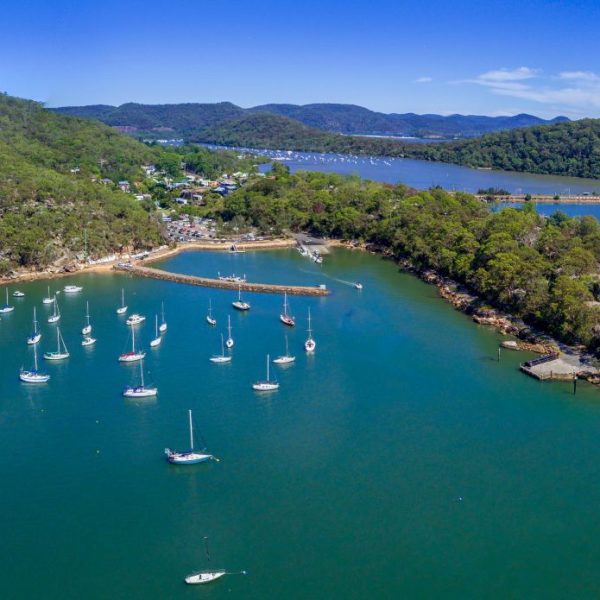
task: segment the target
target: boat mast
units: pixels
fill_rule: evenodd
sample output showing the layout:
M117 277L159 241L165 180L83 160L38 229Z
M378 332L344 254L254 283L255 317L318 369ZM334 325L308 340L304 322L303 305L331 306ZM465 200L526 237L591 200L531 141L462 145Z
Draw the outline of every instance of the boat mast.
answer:
M224 350L224 337L222 333L221 334L221 339L222 353L222 357L226 356L225 355Z
M132 327L132 354L135 354L135 327L136 326Z
M123 307L125 306L124 301L124 288L122 288L122 295L121 293L122 298L122 302L121 306Z
M158 315L155 315L155 333L157 339L158 337Z
M310 340L312 337L311 322L311 318L310 307L308 310L308 334Z
M144 388L144 384L143 365L143 360L141 360L140 363L140 367L141 383L141 387Z
M269 382L269 362L270 358L268 354L266 363L267 369L267 382Z
M284 315L287 316L287 292L284 292Z
M189 419L190 439L190 450L193 451L193 430L192 417L192 413L191 409L187 412L189 412Z
M231 330L230 317L228 314L228 337L231 338Z
M37 349L37 344L35 344L34 347L34 372L37 373L38 369Z
M37 323L36 312L36 308L34 305L33 312L33 322L34 330L33 334L34 336L37 335Z
M89 301L86 301L86 320L88 327L90 323L89 306Z
M161 302L161 313L162 323L164 324L165 321L164 316L164 302Z

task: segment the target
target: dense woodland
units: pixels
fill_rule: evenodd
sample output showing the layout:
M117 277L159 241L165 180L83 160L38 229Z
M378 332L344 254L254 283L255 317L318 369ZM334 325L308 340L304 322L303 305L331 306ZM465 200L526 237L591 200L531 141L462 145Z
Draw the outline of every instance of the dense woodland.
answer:
M62 107L53 110L62 114L97 119L109 125L131 128L136 136L162 136L169 135L186 139L205 128L217 125L255 113L266 113L288 117L298 122L325 132L351 134L379 134L424 137L471 137L490 132L568 120L564 117L546 120L527 114L508 116L450 115L446 116L432 114L418 115L413 113L389 114L373 111L357 105L333 103L322 103L302 105L272 103L244 109L229 102L215 103L189 103L158 105L127 103L119 106L101 105Z
M146 146L104 125L86 119L66 117L46 110L37 103L0 94L0 275L20 267L42 268L59 263L65 264L83 258L85 236L90 257L99 257L124 248L141 249L153 247L163 242L160 224L154 209L154 202L138 202L129 194L121 192L115 184L120 180L128 180L135 191L152 193L153 199L169 201L170 196L163 186L144 178L140 165L152 162L169 177L176 178L182 175L181 163L185 162L187 170L209 177L214 177L229 169L252 168L252 160L240 161L233 152L213 152L201 147L164 148ZM109 178L113 183L101 184L101 178Z
M227 197L217 213L225 220L235 219L238 226L253 225L265 231L309 231L317 235L360 240L377 245L394 257L408 259L419 269L431 268L466 285L488 303L522 317L525 321L569 342L580 341L597 350L600 340L600 330L596 328L600 314L594 303L600 296L598 265L600 258L600 225L594 217L569 218L559 212L549 219L540 217L531 204L522 209L505 209L495 213L469 194L452 195L440 189L418 192L402 186L388 186L351 177L312 172L290 175L284 166L275 165L276 177L257 181Z
M472 167L500 169L545 174L565 175L581 177L600 178L600 119L591 119L518 129L488 134L478 138L463 141L425 144L419 143L408 143L392 139L370 138L332 134L308 127L286 117L263 114L256 114L208 128L196 137L197 141L226 145L289 150L401 157L454 163Z

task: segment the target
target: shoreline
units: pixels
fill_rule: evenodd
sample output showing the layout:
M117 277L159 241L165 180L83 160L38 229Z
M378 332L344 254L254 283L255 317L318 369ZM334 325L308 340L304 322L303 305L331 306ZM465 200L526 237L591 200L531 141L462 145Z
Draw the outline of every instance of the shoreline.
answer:
M426 283L435 285L441 298L447 301L455 309L470 317L474 323L489 327L504 336L512 336L513 339L501 341L499 349L526 351L539 354L545 357L555 354L572 358L583 356L577 348L568 346L559 342L547 334L534 330L519 318L494 308L486 306L484 300L469 291L467 287L430 269L420 270L416 268L406 259L396 259L384 250L371 245L343 240L327 240L331 246L367 252L391 259L400 269L417 277ZM547 378L556 381L573 381L573 375L595 385L600 385L600 376L597 371L589 369L582 362L579 369L565 377L557 373ZM521 365L521 370L534 377L538 377L531 373Z
M52 280L76 275L84 273L101 273L114 272L113 267L119 263L129 259L134 264L147 264L188 251L228 251L232 244L236 244L240 249L248 251L261 250L274 250L296 246L296 241L292 238L278 238L271 240L262 240L240 244L234 240L222 242L187 242L179 244L174 247L168 247L152 251L147 257L132 260L128 255L119 256L113 260L97 264L76 263L63 267L50 267L46 270L34 271L22 271L11 277L0 277L0 286L15 284L21 282L29 282L41 280Z

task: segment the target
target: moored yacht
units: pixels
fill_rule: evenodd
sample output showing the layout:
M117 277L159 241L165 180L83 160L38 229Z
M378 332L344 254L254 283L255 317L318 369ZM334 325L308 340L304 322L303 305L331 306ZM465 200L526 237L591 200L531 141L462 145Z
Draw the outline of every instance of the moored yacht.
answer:
M121 306L116 309L116 313L119 315L125 314L127 312L127 308L128 308L125 304L124 292L124 288L122 288L121 293Z
M57 349L58 350L44 353L44 359L48 360L53 361L63 360L69 358L70 355L61 334L60 330L57 326Z
M143 359L140 362L140 385L134 386L126 386L123 391L123 396L130 398L142 398L153 397L157 395L158 391L156 387L146 387L144 381Z
M282 323L286 325L291 327L295 326L295 318L288 314L287 291L284 294L284 308L283 313L280 314L280 319Z
M53 314L49 316L47 320L49 324L50 323L54 323L59 321L61 317L59 309L56 295L55 294L53 301L54 305L54 309Z
M217 322L212 316L212 304L210 298L209 300L209 304L208 313L206 317L206 320L209 325L214 326L218 323Z
M135 330L133 327L131 331L132 335L132 351L121 354L118 358L119 362L133 362L141 360L145 357L145 352L140 350L136 350L135 345Z
M269 368L270 364L270 358L267 354L266 365L266 380L257 382L252 384L252 388L256 391L264 392L269 391L276 391L279 387L279 382L270 380Z
M304 344L305 349L307 353L313 353L316 347L316 343L312 336L311 322L311 318L310 307L308 310L308 336Z
M9 305L8 294L9 294L8 290L8 286L6 289L6 302L4 306L0 308L0 314L5 314L14 311L14 306Z
M33 369L28 370L22 369L20 370L19 377L22 382L29 383L46 383L50 380L50 375L43 373L38 371L37 346L38 345L34 345L34 365Z
M210 460L217 460L213 455L202 452L198 452L194 450L194 440L192 416L192 411L188 410L189 420L190 450L183 452L174 451L168 448L165 448L165 452L168 462L173 464L184 465L196 464Z
M42 335L38 328L38 323L36 315L36 309L34 306L33 311L33 330L31 335L27 339L27 345L34 345L38 343L41 339Z
M231 362L232 358L231 356L226 356L224 350L224 337L221 333L221 347L222 351L220 355L213 355L209 360L214 363L220 364L227 363Z
M251 307L249 306L251 305L246 302L242 301L241 296L241 286L239 286L238 291L238 300L233 302L232 305L235 309L242 311L248 311Z

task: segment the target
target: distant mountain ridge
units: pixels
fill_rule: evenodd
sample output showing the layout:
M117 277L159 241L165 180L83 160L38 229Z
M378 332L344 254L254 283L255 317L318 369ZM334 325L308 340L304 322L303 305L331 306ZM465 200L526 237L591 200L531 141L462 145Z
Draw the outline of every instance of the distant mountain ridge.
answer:
M194 103L154 105L127 103L119 106L99 105L60 107L51 110L66 115L97 119L111 126L124 128L142 134L171 132L176 136L185 138L209 127L220 126L228 121L240 119L249 114L264 113L283 116L328 133L340 133L350 135L382 135L427 138L460 138L475 137L487 133L525 127L563 122L569 120L562 116L549 120L526 114L493 117L474 115L452 115L446 116L431 114L418 115L413 113L400 114L375 112L360 106L345 104L324 103L303 105L285 104L267 104L245 109L229 102L215 103Z

